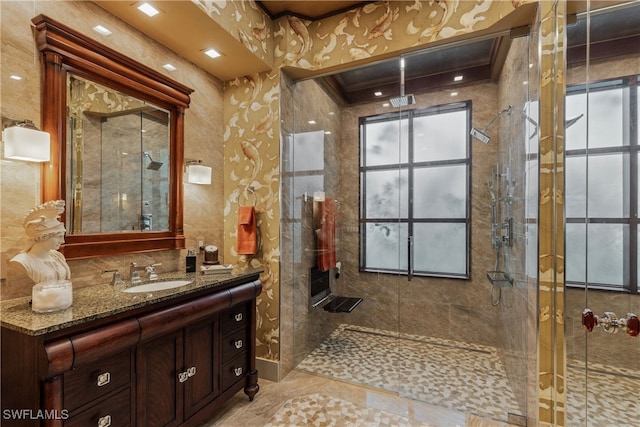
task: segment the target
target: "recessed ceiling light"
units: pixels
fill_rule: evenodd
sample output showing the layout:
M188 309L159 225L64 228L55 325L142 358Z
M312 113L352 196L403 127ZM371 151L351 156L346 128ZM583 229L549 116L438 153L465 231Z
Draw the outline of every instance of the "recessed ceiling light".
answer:
M14 80L18 80L16 81L22 80L22 77L14 74L15 75L11 75L10 78Z
M98 25L94 27L93 26L93 30L105 36L108 36L112 34L112 32L108 29L105 27L101 25Z
M384 107L388 107L391 105L388 103L383 103L382 106Z
M307 123L311 125L316 124L316 121L314 120L309 120Z
M454 77L454 81L459 82L457 81L461 81L463 80L463 76L461 75L456 76Z
M159 12L158 10L148 3L143 3L142 5L138 6L138 9L150 17L152 17L158 14Z
M329 114L331 116L335 115L335 112L331 111L327 114Z
M220 56L221 54L214 49L212 48L208 49L203 53L212 58L216 58Z
M378 97L381 96L382 96L382 92L381 91L378 91L374 92L374 95Z
M325 131L324 134L327 135L331 135L332 134L331 131Z
M454 97L458 95L458 92L451 92L450 96Z
M528 81L523 81L523 85L528 85Z
M177 68L171 64L169 63L162 65L163 68L169 71L175 71Z

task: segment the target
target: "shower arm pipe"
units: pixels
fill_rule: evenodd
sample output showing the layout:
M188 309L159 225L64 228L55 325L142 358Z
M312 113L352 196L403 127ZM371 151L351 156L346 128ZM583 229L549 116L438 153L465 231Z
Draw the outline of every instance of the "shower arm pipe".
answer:
M509 105L508 107L500 111L489 123L484 129L483 132L485 132L489 130L493 125L502 115L506 113L510 115L512 111L512 106Z

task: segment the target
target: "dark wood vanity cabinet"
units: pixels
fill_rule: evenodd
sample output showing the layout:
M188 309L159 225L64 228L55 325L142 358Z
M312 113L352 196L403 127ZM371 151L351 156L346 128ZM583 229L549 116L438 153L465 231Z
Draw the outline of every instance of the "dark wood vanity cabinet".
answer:
M223 290L204 292L195 297L145 307L129 317L118 315L112 322L85 330L78 326L69 328L68 334L58 331L50 335L31 336L2 328L2 411L28 409L28 419L2 419L2 425L87 426L107 427L112 426L196 426L207 420L228 399L243 388L251 401L259 389L255 367L255 299L262 289L257 277L252 281L238 284Z

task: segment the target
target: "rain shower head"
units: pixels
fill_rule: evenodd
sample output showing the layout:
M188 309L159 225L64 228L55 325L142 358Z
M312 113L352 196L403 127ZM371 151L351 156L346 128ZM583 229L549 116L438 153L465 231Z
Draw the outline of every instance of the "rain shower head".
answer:
M474 137L479 140L485 144L488 144L490 141L490 137L483 132L473 127L470 133L471 136Z
M414 95L410 94L411 95L405 95L397 97L390 98L390 101L393 107L404 107L406 106L415 104L415 99Z
M149 153L145 152L144 151L144 156L150 159L150 163L147 167L147 169L156 171L160 169L160 168L163 164L162 162L154 161L151 157Z
M414 95L410 94L405 96L405 67L404 58L400 58L400 96L390 98L390 101L393 107L404 107L410 105L412 105L416 103Z
M486 133L492 126L496 122L499 117L506 113L506 114L510 115L512 111L512 107L508 105L508 107L500 111L489 123L485 128L481 131L476 128L472 128L470 135L476 138L487 145L490 141L490 137Z

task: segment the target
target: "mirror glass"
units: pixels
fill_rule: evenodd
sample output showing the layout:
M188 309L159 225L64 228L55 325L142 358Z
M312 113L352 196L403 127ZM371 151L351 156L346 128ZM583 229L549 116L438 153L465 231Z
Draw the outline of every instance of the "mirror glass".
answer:
M67 138L66 160L67 216L66 220L68 235L141 231L164 231L169 229L169 191L170 113L147 102L70 73L67 76Z
M42 69L42 129L51 134L51 161L42 165L42 200L66 200L65 226L69 232L60 250L67 260L185 248L183 209L184 120L192 89L44 15L31 19L36 29Z

